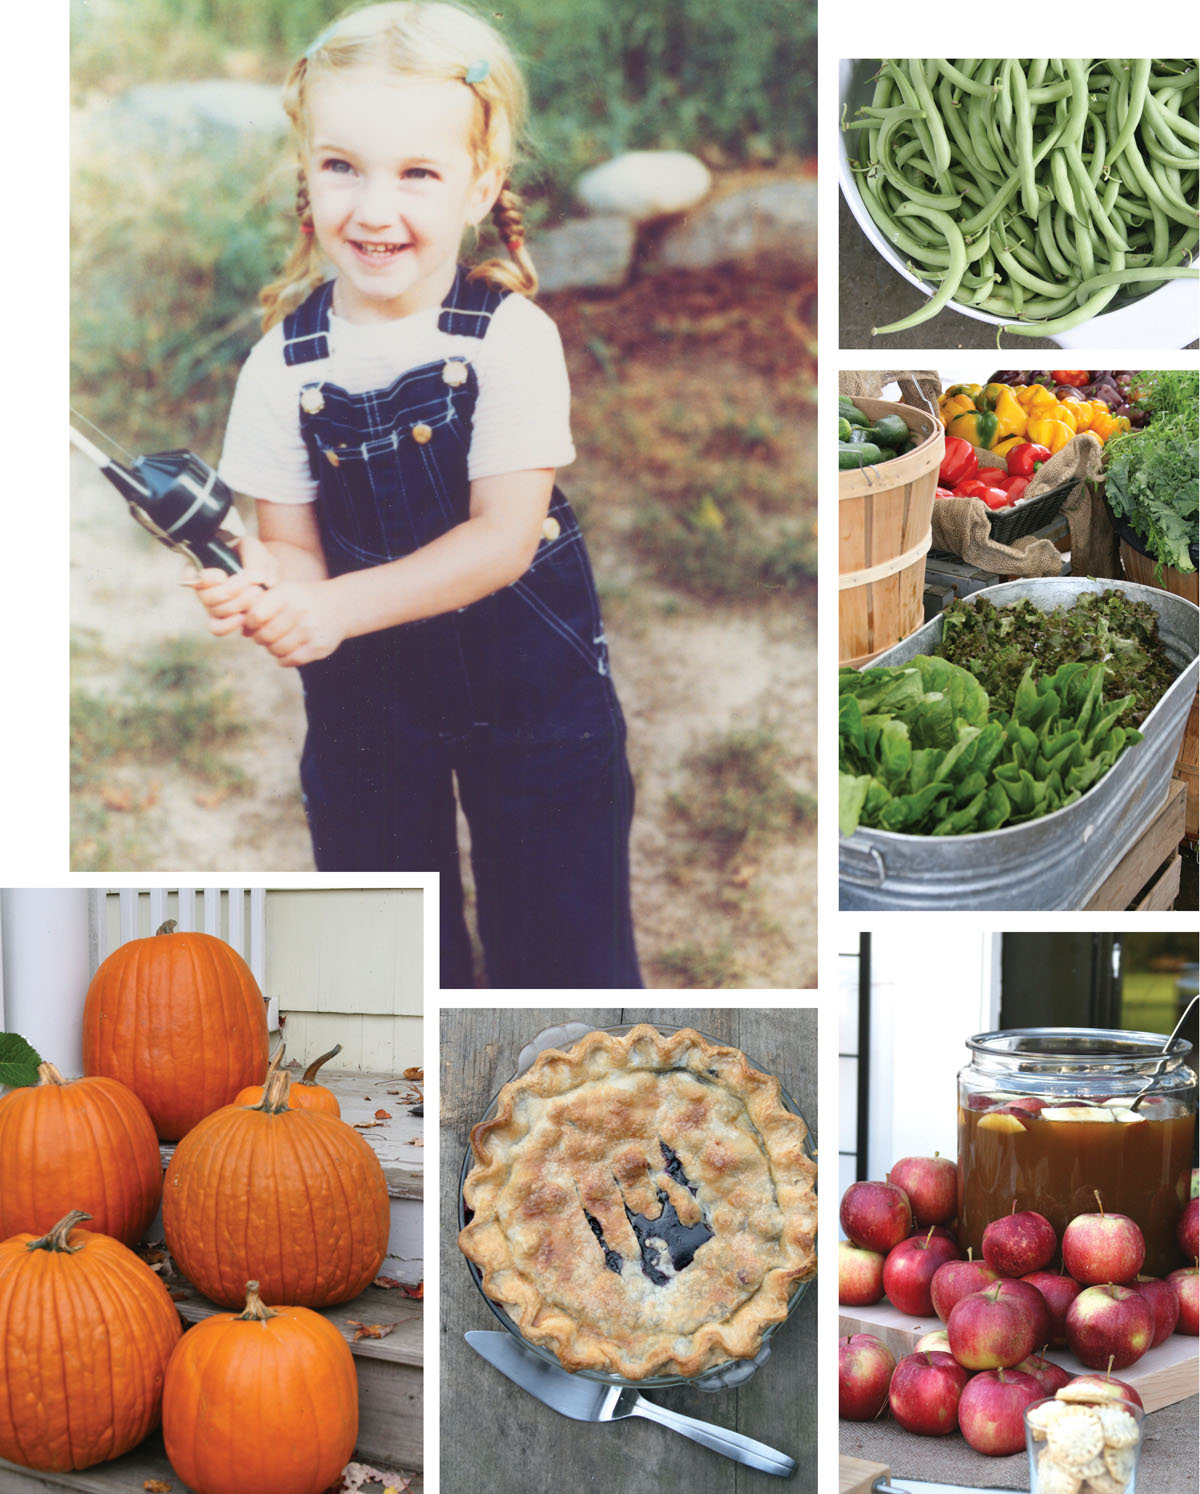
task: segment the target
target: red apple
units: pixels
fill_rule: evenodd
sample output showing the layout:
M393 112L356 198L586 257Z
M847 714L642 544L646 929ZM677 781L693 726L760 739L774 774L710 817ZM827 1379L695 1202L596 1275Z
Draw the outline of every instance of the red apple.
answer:
M1149 1303L1154 1321L1154 1334L1150 1348L1156 1348L1174 1332L1179 1316L1180 1304L1173 1287L1168 1281L1148 1276L1138 1275L1130 1285Z
M881 1300L884 1294L883 1279L884 1256L880 1253L861 1249L848 1241L838 1241L838 1300L841 1305L862 1306L871 1305Z
M896 1365L895 1357L881 1339L869 1334L856 1334L839 1340L839 1417L850 1420L863 1421L875 1419L887 1403L889 1382Z
M931 1285L931 1299L934 1312L945 1323L953 1307L962 1297L981 1290L998 1280L997 1273L984 1262L974 1260L969 1257L965 1260L952 1260L945 1263L935 1272Z
M947 1224L955 1217L957 1210L957 1167L955 1162L936 1153L931 1157L908 1157L900 1159L888 1173L887 1180L902 1189L908 1195L915 1225Z
M1150 1346L1154 1336L1154 1316L1149 1303L1134 1290L1121 1284L1092 1285L1080 1293L1068 1311L1066 1323L1069 1346L1078 1359L1088 1368L1124 1368L1138 1361Z
M936 1351L946 1353L950 1352L948 1336L944 1328L927 1333L917 1340L913 1348L913 1352Z
M1000 1368L975 1375L962 1391L958 1408L959 1425L968 1444L979 1453L994 1456L1006 1456L1022 1451L1025 1446L1024 1410L1045 1395L1042 1386L1034 1376L1012 1368Z
M1034 1354L1014 1366L1014 1370L1033 1376L1042 1387L1042 1395L1046 1397L1053 1396L1058 1389L1070 1383L1072 1376L1060 1366L1038 1354Z
M888 1299L897 1310L918 1317L933 1316L933 1308L930 1293L931 1281L938 1268L961 1254L956 1243L934 1235L932 1229L926 1237L914 1236L903 1240L888 1253L883 1266L883 1284Z
M1019 1279L1001 1278L995 1285L995 1289L1001 1299L1013 1300L1023 1305L1031 1318L1034 1336L1034 1348L1041 1348L1049 1343L1051 1331L1049 1311L1045 1300L1035 1287Z
M1036 1115L1046 1108L1049 1102L1032 1096L1018 1096L1006 1102L1009 1108L1019 1110L1032 1115Z
M1017 1212L1015 1211L988 1224L982 1236L982 1252L987 1264L1000 1275L1008 1277L1021 1277L1044 1268L1054 1259L1058 1249L1058 1239L1053 1227L1042 1214L1031 1210Z
M1011 1367L1029 1355L1035 1347L1034 1321L1026 1304L1000 1295L1000 1282L991 1287L963 1298L952 1309L946 1322L952 1355L967 1369L978 1370Z
M927 1436L947 1435L956 1428L959 1399L969 1378L967 1372L951 1355L937 1352L923 1352L905 1356L897 1366L889 1387L889 1403L894 1417L905 1430Z
M912 1232L911 1206L903 1190L890 1183L866 1181L853 1183L842 1198L839 1217L842 1228L849 1239L861 1248L885 1254Z
M1195 1265L1170 1272L1166 1279L1176 1294L1179 1305L1179 1317L1175 1332L1196 1337L1200 1328L1200 1272Z
M1193 1197L1187 1203L1180 1218L1177 1229L1177 1240L1184 1255L1189 1261L1196 1262L1200 1254L1200 1198Z
M1144 1410L1144 1404L1138 1392L1131 1386L1107 1374L1080 1375L1070 1381L1070 1387L1074 1393L1064 1399L1090 1404L1102 1404L1120 1399L1129 1400ZM1094 1400L1090 1393L1085 1399L1084 1392L1094 1392Z
M1065 1345L1067 1341L1065 1327L1066 1314L1071 1303L1082 1289L1079 1283L1068 1275L1047 1270L1043 1270L1021 1277L1022 1281L1036 1289L1043 1298L1048 1312L1049 1328L1045 1342L1055 1345Z
M1131 1282L1141 1269L1145 1259L1145 1240L1135 1220L1121 1214L1105 1213L1097 1192L1100 1213L1076 1215L1067 1225L1062 1236L1062 1259L1067 1272L1084 1286L1112 1283L1121 1285Z

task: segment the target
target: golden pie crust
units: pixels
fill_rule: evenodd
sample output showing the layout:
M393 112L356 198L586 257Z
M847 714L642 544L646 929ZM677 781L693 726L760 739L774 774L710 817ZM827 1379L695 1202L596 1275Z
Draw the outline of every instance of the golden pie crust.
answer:
M631 1381L659 1375L693 1376L726 1362L754 1357L768 1327L785 1319L796 1284L816 1273L816 1166L805 1152L806 1126L782 1103L779 1081L751 1066L740 1050L714 1044L690 1028L666 1036L644 1023L623 1035L594 1031L567 1051L546 1050L498 1095L496 1115L472 1130L473 1166L464 1183L464 1201L474 1216L458 1236L462 1252L480 1269L484 1292L507 1312L526 1339L550 1349L567 1369L609 1372ZM680 1248L676 1221L694 1255ZM655 1236L656 1220L672 1227Z

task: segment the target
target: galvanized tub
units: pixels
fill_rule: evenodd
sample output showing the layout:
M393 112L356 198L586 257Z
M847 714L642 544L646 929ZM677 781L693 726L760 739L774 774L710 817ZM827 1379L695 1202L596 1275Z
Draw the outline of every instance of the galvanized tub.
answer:
M1200 608L1160 589L1126 582L1069 578L1011 581L979 591L967 600L986 599L998 606L1026 599L1042 610L1071 605L1084 593L1116 589L1152 606L1158 615L1160 638L1178 676L1141 726L1145 740L1126 749L1111 770L1079 800L1042 818L995 831L954 836L919 836L861 828L839 842L840 907L844 910L971 909L1078 909L1084 907L1165 799L1200 673ZM941 638L941 616L876 658L870 667L900 666L918 653L930 653Z

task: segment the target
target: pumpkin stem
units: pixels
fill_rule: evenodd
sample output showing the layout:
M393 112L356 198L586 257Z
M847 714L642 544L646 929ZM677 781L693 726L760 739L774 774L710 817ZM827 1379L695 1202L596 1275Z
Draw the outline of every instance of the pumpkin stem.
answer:
M53 1063L46 1061L38 1065L37 1072L40 1085L52 1084L61 1086L69 1083Z
M156 931L156 937L173 933L177 930L177 920L173 919L168 919L162 923Z
M288 1109L288 1094L291 1083L291 1076L286 1070L278 1069L273 1073L268 1074L264 1087L263 1097L258 1106L253 1107L270 1114L280 1113Z
M342 1046L339 1042L333 1049L317 1058L306 1068L299 1082L305 1084L314 1084L316 1074L322 1065L342 1051Z
M251 1281L246 1284L246 1303L244 1311L236 1316L237 1321L249 1321L264 1322L275 1316L279 1315L276 1311L266 1306L261 1300L258 1281Z
M68 1238L76 1225L93 1217L90 1213L74 1210L57 1223L46 1235L39 1239L28 1243L27 1250L43 1249L55 1253L74 1253L84 1248L84 1242L73 1246L68 1243Z
M265 1072L264 1085L266 1081L279 1067L282 1061L287 1043L281 1042L280 1043L272 1056Z

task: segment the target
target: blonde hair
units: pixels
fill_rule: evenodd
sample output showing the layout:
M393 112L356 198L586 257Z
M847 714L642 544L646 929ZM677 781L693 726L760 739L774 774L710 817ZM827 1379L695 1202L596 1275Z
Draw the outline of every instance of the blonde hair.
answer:
M284 86L283 101L301 159L309 140L308 91L311 83L368 63L383 63L402 78L458 82L472 90L477 102L470 146L476 173L497 167L504 182L492 211L493 222L510 257L487 259L470 274L529 297L537 292L537 276L526 249L520 200L507 184L526 114L526 93L521 73L507 45L491 25L467 11L439 0L387 0L348 12L325 30L292 67ZM297 197L298 237L279 278L261 291L264 331L279 321L326 277L323 259L312 229L307 186L301 165Z

